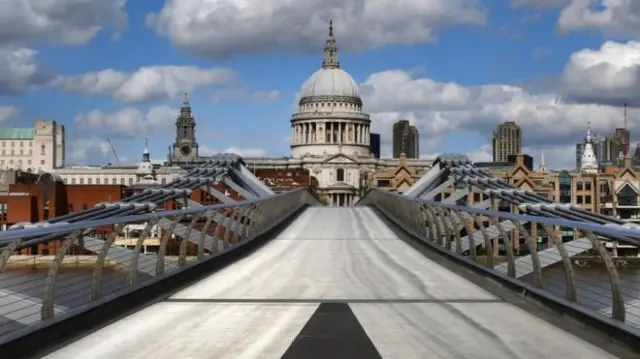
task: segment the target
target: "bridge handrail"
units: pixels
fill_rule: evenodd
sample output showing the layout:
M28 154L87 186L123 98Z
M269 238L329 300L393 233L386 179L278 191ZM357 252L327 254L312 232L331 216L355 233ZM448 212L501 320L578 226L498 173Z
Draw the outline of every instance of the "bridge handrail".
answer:
M549 217L534 216L525 214L516 214L509 212L455 205L429 200L410 198L399 194L378 189L373 189L369 192L380 192L395 197L400 200L411 201L443 209L458 211L463 211L468 213L490 217L500 217L506 220L516 220L526 222L533 222L544 223L549 225L566 227L577 228L610 235L620 237L619 242L625 242L630 245L640 246L640 226L626 227L620 225L608 224L604 225L595 223L553 218Z
M67 234L79 230L83 230L105 226L119 224L124 222L129 223L144 222L156 219L178 216L188 216L225 209L240 207L259 203L301 191L308 191L305 189L296 189L287 192L276 194L270 197L247 200L240 201L228 204L218 204L206 206L193 207L182 209L155 212L142 214L123 216L118 216L95 220L89 220L70 223L62 222L58 224L49 224L46 222L36 223L34 227L21 229L9 230L0 232L0 247L8 244L11 240L39 237L48 235L63 234Z
M611 239L614 247L620 241L640 248L640 230L613 224L601 224L513 213L448 204L434 201L411 198L379 189L372 189L363 196L357 205L371 205L427 245L460 260L467 262L474 268L542 293L543 296L575 304L578 311L588 316L593 316L595 321L613 320L621 324L640 339L640 299L635 288L627 288L621 280L617 266L624 265L624 259L612 258L606 245ZM579 267L582 262L603 264L607 272L608 283L585 283ZM553 281L543 280L543 269L556 263L561 267L564 275L552 277ZM567 242L560 231L562 228L571 230L573 238ZM549 249L538 243L538 238L548 237ZM559 269L550 268L544 272L548 274ZM519 255L520 247L524 248L525 255ZM596 254L582 255L591 252ZM583 238L577 238L579 233Z
M183 209L62 224L43 224L43 228L27 228L11 230L0 233L0 292L0 346L28 334L45 325L58 314L65 314L70 318L89 307L98 305L105 297L116 298L162 278L178 275L190 265L214 260L220 256L226 260L240 248L274 228L305 206L319 203L308 189L298 189L257 199ZM142 223L144 227L139 236L123 236L122 230L130 223ZM115 228L103 238L90 237L90 229L110 225ZM147 245L157 249L157 254L147 255ZM81 268L70 272L62 269L70 266ZM20 323L23 328L16 331L15 322ZM32 248L37 248L38 253L32 254ZM55 252L49 256L42 251Z

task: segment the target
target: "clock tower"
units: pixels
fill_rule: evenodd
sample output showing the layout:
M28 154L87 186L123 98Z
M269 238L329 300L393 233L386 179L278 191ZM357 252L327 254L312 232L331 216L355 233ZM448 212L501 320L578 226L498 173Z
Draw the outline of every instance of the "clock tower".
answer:
M169 161L171 163L184 164L197 161L199 157L198 150L198 143L196 142L195 131L196 121L192 113L187 93L185 93L179 117L177 118L175 123L176 129L176 138L171 151Z

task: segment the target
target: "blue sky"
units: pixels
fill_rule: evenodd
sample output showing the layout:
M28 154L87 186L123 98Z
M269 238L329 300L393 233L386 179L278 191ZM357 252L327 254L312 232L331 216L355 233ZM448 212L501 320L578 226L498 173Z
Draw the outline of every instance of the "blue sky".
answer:
M431 156L444 152L462 152L477 160L489 159L491 130L501 121L516 121L523 127L525 151L537 157L544 151L550 167L572 168L575 157L570 147L584 137L588 121L594 131L604 135L622 124L622 103L630 102L630 129L636 138L636 108L640 84L640 44L630 41L640 33L640 6L627 0L608 7L601 1L563 0L406 0L400 3L389 0L306 1L292 5L283 0L260 3L254 0L178 0L155 1L99 0L52 0L46 6L36 0L0 0L0 21L10 30L0 33L0 118L5 126L29 126L38 119L53 119L67 126L67 163L102 163L114 160L105 141L110 138L123 162L138 162L146 136L154 159L163 159L173 139L173 126L184 91L189 91L203 153L229 150L248 155L283 156L289 154L289 119L302 84L320 66L329 17L334 20L341 64L359 83L366 111L371 114L374 131L382 134L384 155L389 153L391 124L399 118L409 118L420 130L422 155Z

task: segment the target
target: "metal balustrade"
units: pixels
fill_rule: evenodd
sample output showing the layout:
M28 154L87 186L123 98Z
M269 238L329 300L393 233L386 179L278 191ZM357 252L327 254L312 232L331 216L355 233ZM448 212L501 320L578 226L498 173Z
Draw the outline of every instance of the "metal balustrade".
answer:
M462 206L407 196L374 189L368 192L357 205L373 206L396 223L424 241L450 252L461 259L478 264L496 275L528 283L552 296L563 298L585 310L605 315L634 327L640 327L640 312L635 304L639 301L638 283L626 286L621 281L616 264L604 245L606 240L614 240L622 244L640 246L640 230L623 226L519 214ZM594 252L606 274L607 283L600 284L592 280L588 282L572 256L589 250ZM582 239L566 242L562 241L561 228L570 228L581 234ZM549 238L549 249L540 248L536 239L531 234L531 227ZM514 241L524 242L526 255L520 256L514 252ZM552 270L562 270L563 274L561 281L555 275L553 280L546 279L545 274ZM489 228L496 228L498 236L491 236ZM514 225L508 228L504 224L507 220ZM464 238L470 243L465 252ZM545 268L548 263L557 263L559 259L559 264Z
M302 189L276 195L247 169L242 158L232 154L219 154L168 184L146 189L117 203L99 203L93 208L56 217L42 223L20 223L0 234L0 339L15 330L67 313L108 296L143 285L153 278L171 275L188 264L204 261L232 250L250 241L289 217L304 206L317 203L316 198L306 190ZM200 188L223 204L204 206L189 198L193 190ZM131 224L143 229L137 238L130 238L130 248L116 244L118 237ZM238 202L215 188L216 183L224 184L247 200ZM145 253L145 244L153 239L157 241L157 253ZM171 211L157 211L170 200L182 208ZM37 249L31 252L50 252L54 255L20 255L25 248ZM113 230L104 239L96 235L105 225ZM178 242L171 257L169 245ZM153 231L162 233L156 239L150 238Z
M108 295L113 295L125 289L142 285L155 276L166 276L190 263L203 261L234 249L257 237L307 205L317 204L316 198L305 189L301 189L265 198L225 204L110 218L4 232L0 233L0 338L13 330L65 313ZM98 255L86 256L69 255L70 249L85 250L83 238L92 230L102 226L115 226L116 230L109 234L99 250L90 249ZM124 250L115 244L118 229L128 224L144 224L144 231L135 241L135 250ZM140 249L149 235L151 228L161 220L169 221L168 227L159 239L158 253L151 255L141 253ZM16 253L26 246L36 246L54 245L58 248L54 257L30 256L25 259ZM168 241L174 234L179 239L177 259L166 258ZM188 256L188 242L195 243L196 251L192 256ZM181 223L187 223L186 230L176 233L176 228ZM211 237L216 243L206 239Z

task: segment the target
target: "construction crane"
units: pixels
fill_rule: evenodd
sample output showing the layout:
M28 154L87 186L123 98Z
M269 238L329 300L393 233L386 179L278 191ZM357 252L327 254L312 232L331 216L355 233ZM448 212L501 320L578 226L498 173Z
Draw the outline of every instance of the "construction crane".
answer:
M117 165L120 166L120 162L116 151L114 146L110 140L111 139L107 138L108 143L110 147L111 151L115 158Z

